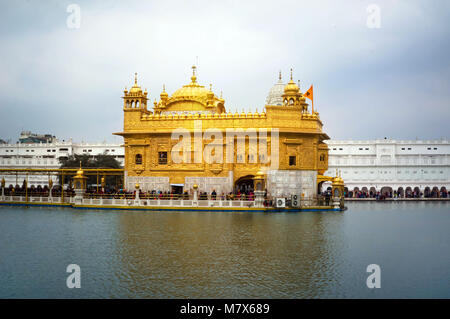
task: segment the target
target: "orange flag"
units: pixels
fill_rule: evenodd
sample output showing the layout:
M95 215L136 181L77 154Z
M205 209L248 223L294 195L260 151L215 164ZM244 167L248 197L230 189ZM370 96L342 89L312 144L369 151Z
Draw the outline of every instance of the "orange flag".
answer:
M313 87L311 84L311 87L305 92L304 96L308 98L312 101L313 101Z
M313 92L313 85L311 85L311 87L305 92L304 96L312 101L312 111L314 114L314 109Z

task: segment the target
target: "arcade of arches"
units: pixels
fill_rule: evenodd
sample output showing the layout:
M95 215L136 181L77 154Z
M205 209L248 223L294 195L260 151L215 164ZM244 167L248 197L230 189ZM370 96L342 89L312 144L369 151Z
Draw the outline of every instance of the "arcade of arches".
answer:
M450 197L450 188L445 186L438 186L434 185L426 186L399 186L398 187L384 186L376 188L372 186L348 187L344 187L345 197L350 198L374 198L378 196L382 196L386 198L445 198ZM322 189L327 190L331 190L331 185L324 185Z

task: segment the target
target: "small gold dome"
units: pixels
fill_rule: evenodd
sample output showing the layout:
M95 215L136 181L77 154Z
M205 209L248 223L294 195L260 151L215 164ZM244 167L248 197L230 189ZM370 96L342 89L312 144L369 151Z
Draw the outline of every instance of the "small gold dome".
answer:
M134 86L130 89L130 93L141 93L142 91L142 89L138 86Z
M292 80L285 86L284 91L286 93L298 93L300 89L299 88L296 83Z
M286 86L284 88L284 93L288 93L293 94L298 93L300 90L299 86L293 81L292 74L292 67L291 70L290 80Z
M141 93L142 91L141 87L137 85L137 73L135 73L135 82L133 86L131 88L129 92L132 93Z
M264 176L264 172L261 170L259 170L256 175L256 176L260 177Z
M197 183L196 185L195 183L193 186L194 189L197 189L198 187Z
M160 95L161 99L165 98L163 97L168 97L168 94L165 90L165 85L163 85L163 90Z
M82 169L81 162L80 160L80 165L79 169L76 174L76 177L83 177L84 175L84 171Z

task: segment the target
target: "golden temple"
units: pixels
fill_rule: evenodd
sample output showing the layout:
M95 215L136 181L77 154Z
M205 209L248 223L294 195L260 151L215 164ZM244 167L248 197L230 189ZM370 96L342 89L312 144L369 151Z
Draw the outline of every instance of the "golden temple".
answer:
M197 71L194 65L190 82L169 95L164 86L159 98L150 107L147 89L144 91L139 87L136 73L134 83L130 90L125 89L123 97L124 126L122 132L113 133L124 137L125 157L125 188L133 191L138 183L143 191L192 192L195 184L200 192L210 193L214 191L218 194L257 189L264 190L272 197L287 197L293 195L312 198L316 196L322 182L333 181L333 196L342 196L343 182L338 176L334 178L323 176L328 167L328 147L323 141L330 138L322 130L323 125L318 112L310 109L305 97L296 83L292 80L292 69L289 83L284 85L280 80L277 86L281 88L277 99L268 100L262 112L227 112L224 99L213 92L211 84L208 89L197 82ZM255 180L262 182L256 186Z

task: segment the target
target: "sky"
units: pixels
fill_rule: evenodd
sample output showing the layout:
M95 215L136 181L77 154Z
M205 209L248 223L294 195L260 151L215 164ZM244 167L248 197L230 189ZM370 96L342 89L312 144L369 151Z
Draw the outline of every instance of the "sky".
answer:
M450 138L450 1L418 0L362 1L298 1L126 1L0 0L0 138L14 143L22 130L55 135L61 140L71 138L77 142L121 142L122 138L111 134L123 130L123 89L132 86L136 71L141 88L148 88L150 100L158 99L164 83L169 95L190 81L193 63L197 65L198 82L208 88L210 83L218 96L222 90L227 111L262 111L269 90L276 83L280 69L284 82L288 81L291 67L294 80L299 80L302 93L314 85L314 104L324 124L323 130L333 139L431 139ZM67 7L76 4L80 10L79 20Z

